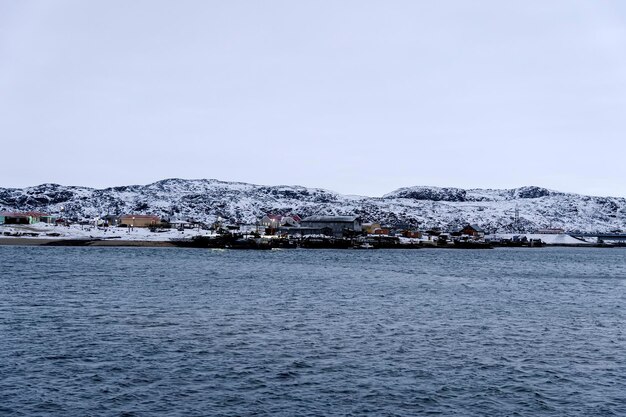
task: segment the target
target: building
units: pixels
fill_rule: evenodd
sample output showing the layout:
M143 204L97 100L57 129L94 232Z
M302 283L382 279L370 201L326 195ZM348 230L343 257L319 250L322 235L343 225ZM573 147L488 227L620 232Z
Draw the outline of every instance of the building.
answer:
M192 225L189 221L178 218L173 218L175 219L170 219L169 223L171 228L174 228L178 230L191 229Z
M54 223L55 217L48 214L34 211L28 212L0 212L0 224L32 224L41 222L48 223Z
M286 216L278 215L269 215L269 214L260 219L260 226L265 228L269 228L276 229L281 226L292 227L298 227L302 219L297 215L290 215Z
M365 233L370 234L374 234L376 230L381 228L381 223L371 222L369 223L362 223L362 229Z
M269 214L260 219L260 226L264 227L265 228L270 228L274 229L278 228L281 224L282 219L283 215L275 215Z
M265 234L273 234L277 233L282 234L286 233L285 230L293 228L298 229L300 225L301 218L297 215L281 216L283 215L268 215L262 217L259 223L265 230Z
M107 214L101 218L104 222L105 227L106 226L112 226L110 227L118 226L120 223L120 216L109 214Z
M459 231L459 234L464 235L468 235L477 238L484 238L485 234L484 230L478 226L476 225L469 224Z
M420 231L414 230L403 230L401 233L402 236L407 238L411 238L418 239L422 238L422 234Z
M332 228L326 227L321 228L303 227L278 227L277 233L282 236L296 237L315 236L325 236L332 237L334 236Z
M331 231L333 236L338 237L342 237L345 235L350 235L356 233L360 233L362 230L362 220L357 216L310 216L303 219L300 224L302 228L319 229L319 230L326 229Z
M127 214L120 216L119 225L124 225L132 227L148 227L160 224L161 220L159 216L153 215Z

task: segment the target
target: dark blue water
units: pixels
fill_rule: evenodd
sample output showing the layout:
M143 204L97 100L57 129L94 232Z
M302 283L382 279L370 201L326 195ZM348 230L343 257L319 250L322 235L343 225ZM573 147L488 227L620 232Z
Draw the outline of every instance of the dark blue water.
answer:
M0 415L128 416L309 415L401 415L432 414L467 416L497 415L544 416L626 415L626 251L619 249L553 249L357 251L217 251L186 249L0 247Z

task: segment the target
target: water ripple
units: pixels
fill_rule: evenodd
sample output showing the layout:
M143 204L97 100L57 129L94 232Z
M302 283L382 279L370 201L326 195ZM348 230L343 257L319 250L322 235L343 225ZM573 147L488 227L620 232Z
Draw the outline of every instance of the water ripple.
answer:
M623 250L561 249L469 251L426 250L412 251L288 251L262 252L127 248L68 248L0 247L0 415L237 416L242 415L337 416L442 414L455 416L516 415L550 416L626 415L626 329L625 258Z

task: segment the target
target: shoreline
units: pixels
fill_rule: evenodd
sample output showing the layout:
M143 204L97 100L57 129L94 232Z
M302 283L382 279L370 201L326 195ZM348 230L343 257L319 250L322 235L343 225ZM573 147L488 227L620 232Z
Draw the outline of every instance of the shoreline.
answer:
M37 238L11 237L0 237L0 246L37 246L60 247L155 247L178 248L205 248L179 244L175 241L143 240L100 239L59 239ZM465 250L469 249L480 250L484 250L477 248L444 247L432 245L426 245L415 248L411 247L396 247L392 249L444 249ZM576 248L580 247L595 248L615 248L624 246L612 245L565 245L546 245L542 247L564 247ZM496 246L492 248L514 248L519 246ZM540 249L540 247L527 249Z
M83 247L178 247L174 242L168 241L131 240L74 239L44 239L40 238L0 237L0 246L43 246L58 247L62 246Z

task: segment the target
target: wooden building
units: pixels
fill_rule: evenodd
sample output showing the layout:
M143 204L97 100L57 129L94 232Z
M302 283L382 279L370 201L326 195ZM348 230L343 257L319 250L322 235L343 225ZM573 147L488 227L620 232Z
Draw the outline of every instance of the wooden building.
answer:
M483 229L476 225L468 224L462 229L458 232L462 235L467 235L478 238L482 238L486 235Z
M120 216L119 225L124 225L132 227L148 227L156 225L160 223L161 221L160 217L155 215L128 214Z

